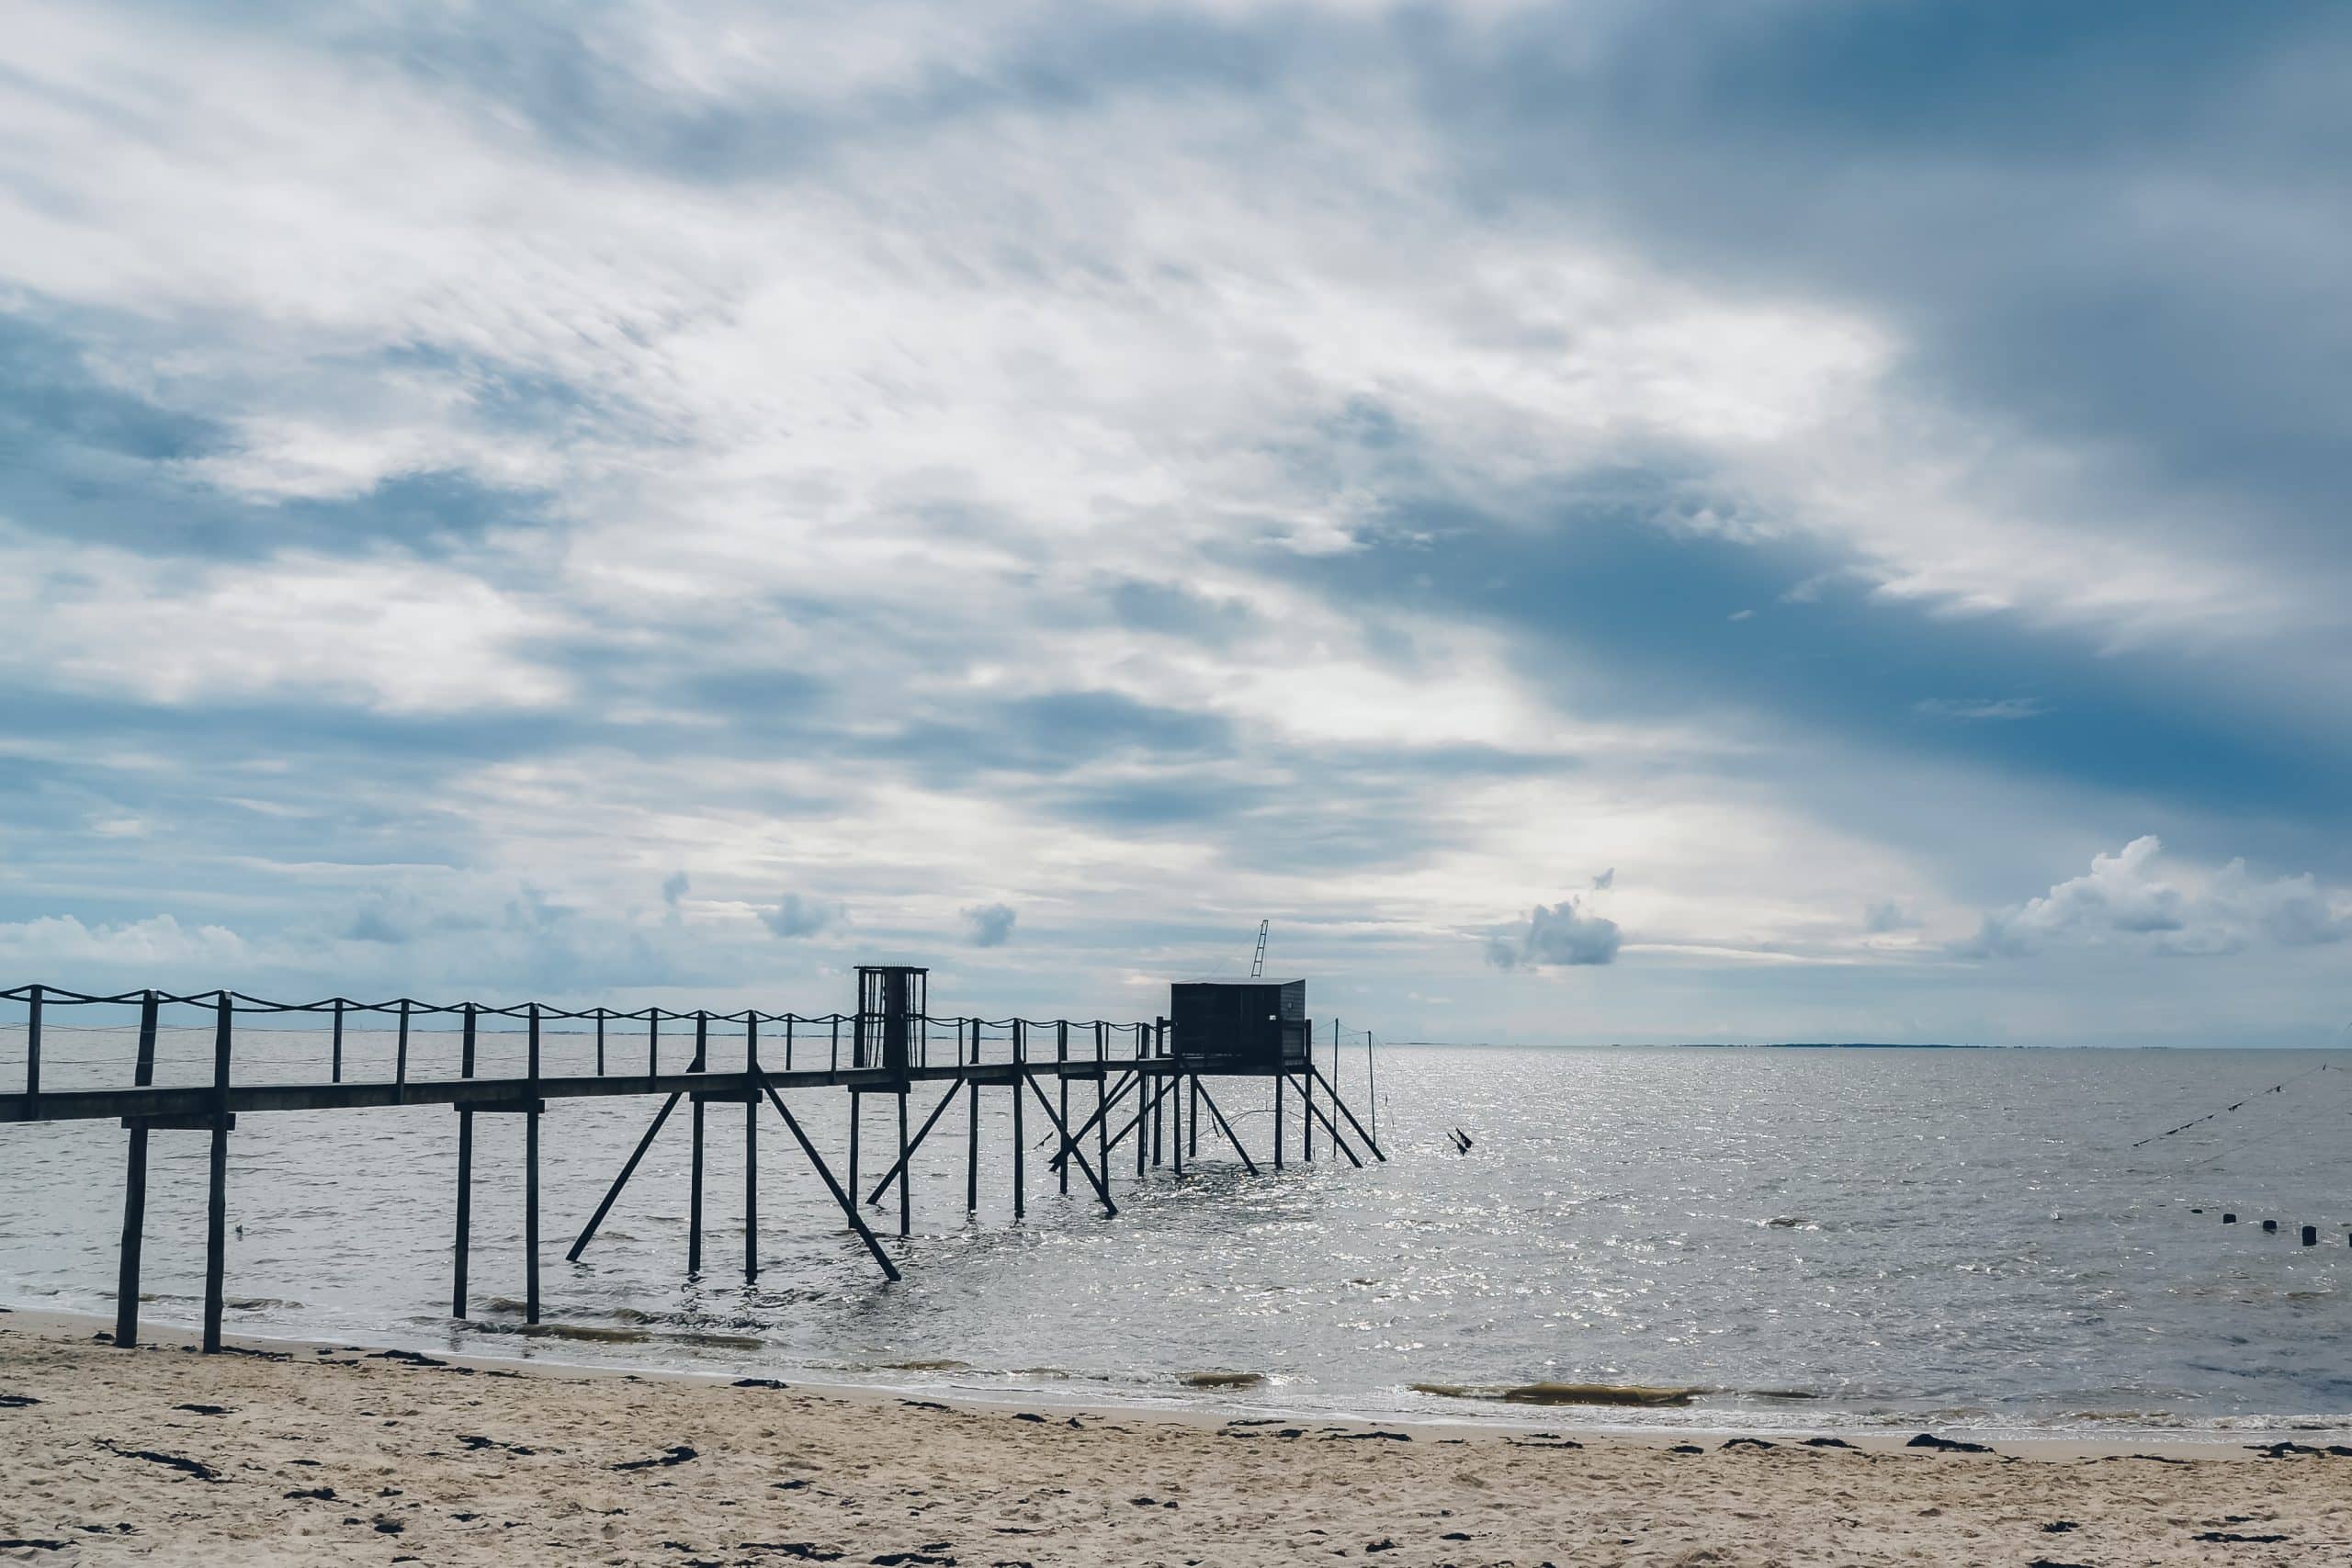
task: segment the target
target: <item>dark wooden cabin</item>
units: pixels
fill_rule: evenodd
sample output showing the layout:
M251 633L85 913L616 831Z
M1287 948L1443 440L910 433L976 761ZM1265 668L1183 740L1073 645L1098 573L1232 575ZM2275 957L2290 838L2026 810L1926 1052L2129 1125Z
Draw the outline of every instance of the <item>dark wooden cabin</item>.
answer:
M1275 1075L1304 1070L1308 1061L1310 1039L1304 980L1251 980L1182 982L1171 985L1170 1051L1193 1071L1227 1075Z

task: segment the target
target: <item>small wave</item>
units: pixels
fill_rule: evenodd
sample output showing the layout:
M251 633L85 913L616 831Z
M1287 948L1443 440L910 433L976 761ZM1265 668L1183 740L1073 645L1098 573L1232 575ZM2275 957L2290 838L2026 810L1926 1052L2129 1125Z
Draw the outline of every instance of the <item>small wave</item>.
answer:
M1203 1371L1181 1374L1180 1381L1188 1386L1204 1389L1235 1389L1261 1386L1267 1380L1263 1373L1253 1371Z
M1486 1400L1524 1404L1662 1407L1689 1405L1700 1389L1668 1386L1543 1382L1520 1385L1486 1387L1419 1382L1407 1385L1414 1392L1453 1398Z
M526 1337L547 1337L606 1344L643 1344L654 1337L643 1329L559 1323L499 1323L472 1321L469 1325L474 1332L519 1336Z
M666 1343L682 1345L695 1348L756 1350L765 1348L765 1340L752 1337L695 1332L676 1332L661 1335L661 1338Z
M967 1363L958 1359L944 1358L934 1358L880 1363L876 1366L876 1371L965 1371L972 1370Z

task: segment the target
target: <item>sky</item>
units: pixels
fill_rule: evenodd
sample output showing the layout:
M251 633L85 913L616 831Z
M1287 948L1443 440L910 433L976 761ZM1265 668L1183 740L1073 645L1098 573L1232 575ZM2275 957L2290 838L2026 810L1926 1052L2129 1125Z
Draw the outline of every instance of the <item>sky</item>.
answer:
M31 6L0 5L0 984L832 1010L858 962L927 962L936 1011L1148 1019L1171 978L1246 974L1259 921L1317 1016L1395 1039L2323 1045L2352 1040L2352 544L2343 500L2352 470L2352 11L2322 5L2061 6L2015 0L1319 4Z

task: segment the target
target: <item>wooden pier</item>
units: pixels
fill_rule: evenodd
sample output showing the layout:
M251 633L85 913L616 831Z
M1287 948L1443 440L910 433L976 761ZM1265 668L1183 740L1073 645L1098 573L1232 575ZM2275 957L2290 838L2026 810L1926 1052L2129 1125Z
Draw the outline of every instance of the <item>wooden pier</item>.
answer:
M960 1095L967 1102L965 1210L978 1212L982 1091L1000 1090L1011 1099L1012 1213L1026 1215L1028 1167L1023 1112L1034 1108L1051 1133L1047 1169L1066 1193L1074 1166L1106 1217L1116 1217L1112 1156L1131 1142L1136 1178L1167 1162L1179 1176L1199 1157L1204 1108L1213 1135L1254 1176L1262 1169L1208 1088L1209 1079L1272 1080L1272 1167L1284 1165L1286 1090L1299 1091L1299 1156L1313 1159L1315 1127L1355 1167L1363 1162L1342 1128L1376 1160L1386 1157L1313 1058L1312 1026L1300 1014L1235 1028L1184 1018L1193 987L1177 987L1179 1018L1125 1022L933 1017L927 1010L927 973L909 965L862 966L856 1011L821 1015L456 1004L267 1001L232 991L96 995L30 984L0 993L26 1009L22 1091L0 1094L0 1123L118 1119L128 1134L114 1343L137 1344L149 1135L196 1133L209 1137L203 1349L220 1349L224 1301L230 1138L241 1115L441 1105L456 1111L451 1316L468 1316L474 1116L498 1113L524 1118L525 1309L527 1323L541 1319L539 1126L552 1101L627 1098L659 1099L646 1129L565 1255L580 1258L680 1102L688 1103L692 1145L687 1275L703 1271L707 1111L711 1105L741 1105L745 1156L743 1278L758 1279L759 1127L772 1111L876 1267L892 1281L900 1271L862 1213L896 1190L899 1235L911 1233L911 1159ZM52 1088L43 1084L44 1027L87 1009L136 1013L127 1086ZM313 1020L331 1043L322 1081L237 1081L240 1018L248 1037ZM209 1082L156 1084L158 1035L164 1009L201 1010L212 1034ZM842 1089L854 1096L844 1169L838 1175L785 1099L789 1092ZM897 1158L858 1202L863 1096L896 1098ZM552 1025L594 1024L594 1071L543 1073L544 1035ZM389 1077L348 1075L345 1041L353 1023L379 1022L395 1035ZM458 1039L456 1077L419 1074L411 1038L422 1022L455 1019ZM486 1019L502 1044L522 1034L522 1072L493 1076L480 1071ZM1079 1121L1071 1113L1070 1085L1094 1085L1093 1107ZM940 1089L920 1123L910 1122L910 1096ZM692 1029L684 1062L663 1025Z

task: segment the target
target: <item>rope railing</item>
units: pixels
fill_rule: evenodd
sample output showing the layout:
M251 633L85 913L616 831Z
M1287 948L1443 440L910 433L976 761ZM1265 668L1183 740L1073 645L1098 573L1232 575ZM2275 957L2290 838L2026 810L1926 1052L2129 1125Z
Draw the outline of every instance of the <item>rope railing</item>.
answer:
M832 1071L858 1065L854 1046L869 1018L845 1011L807 1014L747 1007L734 1010L589 1007L565 1008L545 1003L435 1003L406 996L371 1002L338 995L308 1001L283 1001L225 987L187 994L153 988L104 994L29 982L0 990L0 1003L23 1003L24 1092L40 1096L42 1067L105 1067L116 1058L86 1054L92 1035L130 1032L135 1025L68 1023L51 1015L62 1010L113 1007L138 1010L141 1052L150 1061L160 1040L220 1033L232 1017L304 1021L333 1038L330 1053L298 1055L271 1051L261 1065L273 1072L322 1062L335 1083L346 1082L346 1064L390 1047L388 1082L424 1081L414 1073L447 1066L411 1051L412 1035L462 1038L469 1043L463 1076L472 1077L471 1043L476 1038L519 1041L552 1032L581 1049L592 1028L549 1029L550 1024L593 1026L595 1077L631 1070L639 1059L647 1074L661 1072L664 1049L695 1051L687 1071L728 1070L713 1060L714 1050L751 1062L757 1034L767 1064L794 1071L813 1061ZM968 1014L908 1016L911 1064L925 1068L1037 1059L1039 1040L1068 1040L1070 1057L1133 1060L1158 1054L1166 1037L1155 1023L1142 1021L989 1019ZM44 1029L79 1037L84 1047L71 1055L42 1051ZM165 1024L158 1017L163 1009L193 1007L209 1015L203 1024ZM693 1046L680 1034L664 1037L664 1024L693 1024ZM263 1025L260 1033L301 1036L310 1031ZM515 1028L483 1027L492 1020L514 1021ZM641 1027L615 1035L612 1025Z

